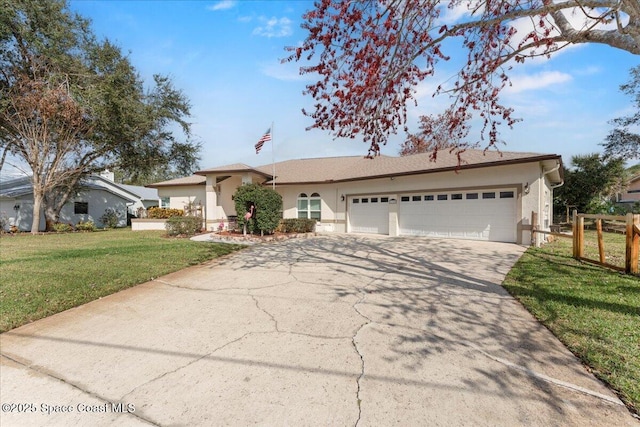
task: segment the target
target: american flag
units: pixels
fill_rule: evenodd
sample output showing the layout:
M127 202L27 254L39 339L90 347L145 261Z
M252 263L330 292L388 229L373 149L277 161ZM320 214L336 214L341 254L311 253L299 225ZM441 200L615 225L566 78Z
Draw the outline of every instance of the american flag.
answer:
M258 154L262 148L265 142L270 141L271 139L271 130L269 127L265 133L258 141L255 146L256 152L256 154Z

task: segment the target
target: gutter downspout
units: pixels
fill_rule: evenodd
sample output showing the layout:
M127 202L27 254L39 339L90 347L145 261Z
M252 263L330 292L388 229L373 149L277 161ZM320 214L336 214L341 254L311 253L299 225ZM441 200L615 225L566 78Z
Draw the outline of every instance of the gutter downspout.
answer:
M562 181L558 184L554 185L550 185L551 194L550 197L551 201L550 206L551 211L550 214L552 224L553 220L553 190L564 185L564 180L560 180ZM547 171L543 169L542 176L542 183L544 183L544 177L551 173L558 171L560 167L561 163L558 161L555 167ZM543 195L544 194L540 194L540 212L543 212L544 206L545 201L543 199ZM536 236L536 246L540 246L542 239ZM542 218L539 214L538 219L539 223L542 219ZM542 184L540 193L542 193ZM538 228L540 225L538 223Z
M537 224L531 224L540 230L541 225L543 218L542 212L543 213L545 209L544 189L545 177L549 174L558 171L560 167L560 162L558 161L554 167L546 172L542 167L541 177L540 175L541 181L539 186L538 207L538 217ZM535 239L535 246L538 247L542 244L542 239L539 234L536 234ZM556 185L549 185L551 190L564 184L564 180L560 184ZM551 197L551 201L554 199ZM552 218L552 212L551 215Z
M543 169L543 177L547 175L560 169L560 162L557 162L556 166L548 171L545 172ZM563 180L558 184L550 186L550 189L554 189L560 187L564 184L564 180Z

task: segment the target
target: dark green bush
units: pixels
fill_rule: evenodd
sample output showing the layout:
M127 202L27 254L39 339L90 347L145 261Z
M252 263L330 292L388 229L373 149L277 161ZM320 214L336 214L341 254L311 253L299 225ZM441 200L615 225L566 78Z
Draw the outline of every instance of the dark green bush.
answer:
M104 213L99 219L105 228L117 228L119 223L118 213L112 208L107 208Z
M184 215L184 211L180 209L174 209L164 208L152 207L147 210L147 214L148 218L159 219L165 219L173 217L180 217Z
M190 236L194 235L200 232L202 228L202 219L198 217L179 217L175 216L167 219L165 226L168 236L174 236L183 235Z
M245 224L247 225L247 230L251 233L272 234L278 227L282 214L282 197L277 192L270 188L266 188L256 184L245 184L238 188L234 196L235 207L238 217L238 226L241 230ZM255 213L253 217L247 221L244 216L252 202L255 206Z
M282 219L279 224L278 231L285 233L302 233L313 232L316 224L316 220L312 219L297 219Z

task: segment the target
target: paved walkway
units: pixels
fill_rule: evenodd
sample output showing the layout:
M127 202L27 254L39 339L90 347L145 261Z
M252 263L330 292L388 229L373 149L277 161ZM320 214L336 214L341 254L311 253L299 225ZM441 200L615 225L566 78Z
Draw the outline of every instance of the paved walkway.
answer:
M640 425L610 391L585 370L578 360L498 285L524 249L516 245L449 240L335 236L293 240L267 245L256 245L229 257L175 273L0 335L1 365L0 378L1 426L74 425L286 425L385 426L389 425L496 426L636 426Z

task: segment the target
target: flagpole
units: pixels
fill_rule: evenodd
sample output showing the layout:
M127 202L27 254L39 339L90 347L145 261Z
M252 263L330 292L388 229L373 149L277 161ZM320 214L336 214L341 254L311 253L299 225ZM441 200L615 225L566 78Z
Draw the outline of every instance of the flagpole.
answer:
M272 189L275 190L275 178L276 180L275 173L275 161L274 140L274 123L272 120L271 130L272 160Z

